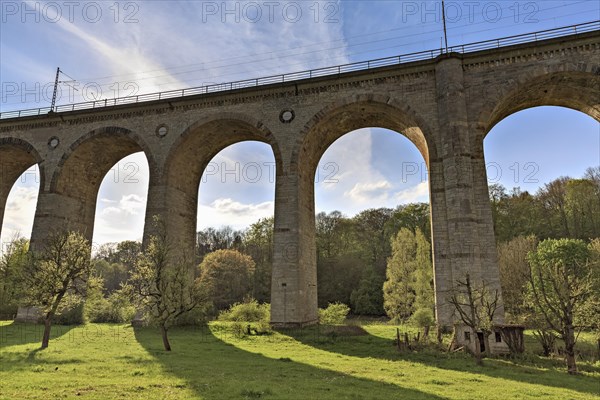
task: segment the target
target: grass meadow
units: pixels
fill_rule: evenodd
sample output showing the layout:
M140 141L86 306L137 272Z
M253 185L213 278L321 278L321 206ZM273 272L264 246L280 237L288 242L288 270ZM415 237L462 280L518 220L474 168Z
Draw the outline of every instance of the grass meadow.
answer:
M277 332L269 335L241 337L234 335L230 323L214 322L202 327L179 327L169 331L173 352L163 351L160 333L153 327L134 328L126 324L90 324L76 327L54 326L49 349L39 350L43 326L0 321L0 399L275 399L525 399L600 399L600 361L580 361L581 375L567 375L562 360L536 356L537 344L527 335L528 353L519 359L489 358L478 368L469 356L462 353L447 353L433 347L416 351L398 351L393 343L397 327L380 323L363 325L366 335L350 336L326 334L323 327ZM580 348L594 351L593 337L582 335Z

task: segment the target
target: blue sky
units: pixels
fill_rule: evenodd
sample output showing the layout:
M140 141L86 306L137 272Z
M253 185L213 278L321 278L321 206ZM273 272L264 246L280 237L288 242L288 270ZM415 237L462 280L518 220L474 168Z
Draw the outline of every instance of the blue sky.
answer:
M297 1L293 2L131 1L26 2L1 0L0 5L0 111L47 107L57 66L67 74L61 80L75 79L76 92L64 82L59 104L110 97L135 92L139 94L263 76L439 48L443 40L440 1ZM340 210L350 216L363 209L428 200L426 170L417 149L402 135L380 129L366 129L347 134L330 147L320 162L315 191L317 211ZM600 124L584 114L565 109L542 107L516 113L498 124L484 141L490 181L535 192L540 185L563 175L580 177L588 166L600 165ZM274 183L270 173L274 158L265 144L244 142L225 149L213 161L200 186L198 227L229 225L240 228L273 213ZM600 19L600 4L595 1L447 1L449 46L529 32ZM107 175L99 193L94 238L95 243L141 238L148 180L147 162L139 153L120 161ZM26 236L30 234L38 187L34 168L16 182L8 201L2 233L3 242L17 231ZM242 179L237 183L234 175L221 172L237 168ZM260 166L261 176L258 180L256 165Z

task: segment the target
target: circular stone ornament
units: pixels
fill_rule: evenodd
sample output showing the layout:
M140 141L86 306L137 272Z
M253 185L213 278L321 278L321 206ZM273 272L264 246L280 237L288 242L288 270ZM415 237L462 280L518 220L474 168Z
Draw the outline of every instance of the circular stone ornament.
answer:
M60 141L58 137L54 136L49 139L48 144L49 148L54 149L58 147L60 143Z
M168 125L162 124L156 128L156 135L161 138L166 136L167 135L169 130L167 126Z
M294 111L290 109L287 109L280 112L279 118L282 123L291 123L295 117L295 115Z

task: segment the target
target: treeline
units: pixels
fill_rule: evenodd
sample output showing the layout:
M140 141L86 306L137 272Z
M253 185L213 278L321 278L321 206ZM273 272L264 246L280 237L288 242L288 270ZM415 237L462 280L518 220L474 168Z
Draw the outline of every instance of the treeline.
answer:
M392 254L392 240L403 227L414 233L418 230L425 233L429 241L430 221L428 204L419 203L399 206L395 209L383 208L365 210L353 217L347 217L338 211L316 214L316 239L319 307L325 308L330 303L350 304L353 314L385 315L382 288L386 277L387 263ZM252 288L248 294L261 302L270 302L270 294L273 245L273 218L259 220L244 231L236 231L229 227L217 229L209 228L197 233L197 251L200 261L208 254L218 250L236 250L251 257L255 264Z
M325 308L330 303L347 303L354 314L387 315L394 318L407 319L419 308L430 308L432 279L427 272L431 265L430 213L428 204L416 203L396 207L365 210L350 218L337 211L316 214L316 241L319 307ZM523 277L528 267L527 254L535 249L538 241L549 238L572 238L587 241L600 236L600 167L589 168L582 179L559 178L543 186L534 194L514 189L509 192L500 185L490 185L490 197L497 240L505 305L511 322L523 321L522 301L526 285ZM201 265L207 256L221 250L234 250L250 258L243 287L233 288L231 295L215 302L217 309L225 308L241 298L251 297L264 304L270 300L273 241L273 217L257 221L245 230L237 231L229 227L205 229L197 233L194 278L211 279L207 284L218 288L219 282L228 280L227 262L238 259L235 255L220 254L224 261L205 263L218 266L209 270ZM96 297L118 301L116 294L128 279L142 250L140 242L125 241L103 245L93 256L93 276L101 279L101 287L95 285ZM12 244L0 262L0 286L1 314L15 314L19 296L13 283L27 248L27 240L21 239ZM428 294L418 300L419 292ZM405 286L397 285L401 281L407 281Z
M542 186L534 195L515 187L510 193L500 185L490 185L490 197L493 213L505 309L510 322L528 322L531 318L531 311L527 306L527 278L529 271L528 254L536 250L539 242L548 239L579 239L587 243L600 236L600 167L587 169L583 178L579 179L562 177Z
M562 177L544 185L534 195L517 187L509 191L501 185L497 184L490 185L489 190L496 237L498 243L507 242L517 237L533 235L539 239L554 238L572 238L588 241L592 238L600 237L600 166L587 169L582 179Z

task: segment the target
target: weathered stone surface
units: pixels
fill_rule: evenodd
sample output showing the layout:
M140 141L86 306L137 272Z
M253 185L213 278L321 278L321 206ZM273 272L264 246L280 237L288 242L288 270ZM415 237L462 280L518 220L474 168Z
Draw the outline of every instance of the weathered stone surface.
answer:
M274 257L272 280L272 323L279 326L303 326L317 321L317 296L314 206L314 179L318 161L331 143L351 130L367 127L384 127L405 135L419 149L429 170L436 305L438 322L452 327L453 312L447 301L454 282L468 271L473 281L485 280L492 289L500 287L482 141L491 128L504 117L526 108L544 105L559 105L579 110L600 121L600 33L591 33L463 55L451 54L431 60L288 83L190 97L0 121L0 207L3 211L10 187L21 173L37 162L41 168L41 186L32 236L32 246L39 246L51 230L66 227L82 231L88 238L92 237L96 196L103 177L123 156L143 150L151 170L144 238L152 234L151 216L162 215L173 238L190 250L194 248L198 185L203 171L213 156L230 144L255 139L271 145L276 162ZM295 118L290 122L279 120L282 110L293 110ZM53 136L61 141L57 147L48 146ZM157 131L164 126L169 132L162 137ZM498 313L498 324L503 321L503 312Z

